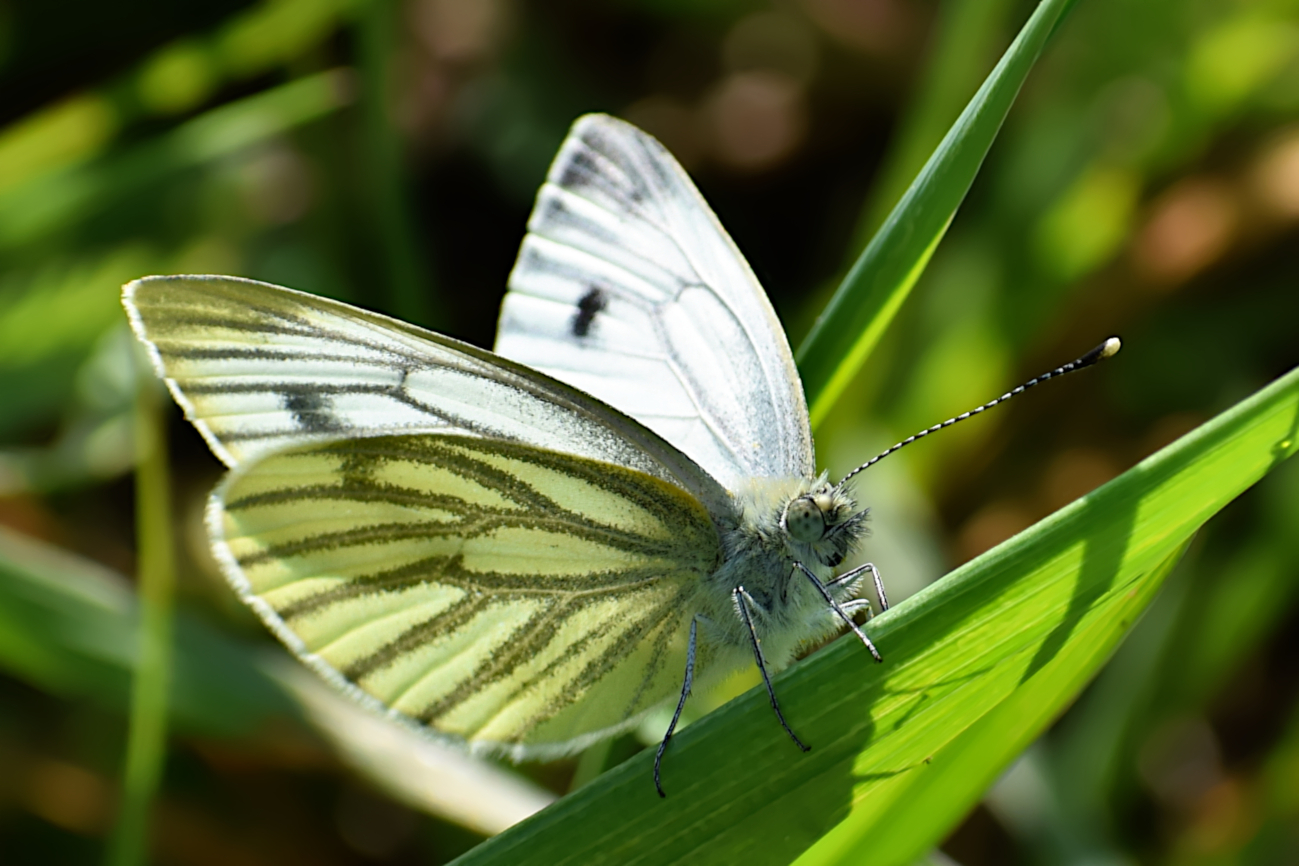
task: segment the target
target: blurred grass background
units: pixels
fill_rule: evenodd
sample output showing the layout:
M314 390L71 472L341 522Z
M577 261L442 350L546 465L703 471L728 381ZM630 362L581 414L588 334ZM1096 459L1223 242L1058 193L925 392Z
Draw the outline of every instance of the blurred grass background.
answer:
M0 850L6 863L99 862L114 821L121 775L133 623L119 574L135 574L131 422L136 373L118 297L120 283L147 273L228 272L338 297L490 347L499 303L536 188L570 121L584 111L612 111L657 134L688 168L763 281L796 346L836 283L1032 8L1010 0L564 0L287 0L186 3L0 2L0 523L12 531L0 546ZM963 410L1118 333L1126 347L1115 361L926 442L871 470L858 488L875 515L867 551L899 599L1099 484L1299 362L1299 4L1291 0L1079 0L1032 75L970 196L895 326L818 433L818 457L836 476L902 436ZM1226 511L1203 532L1153 608L1097 681L943 846L963 866L1011 863L1289 864L1299 861L1299 469L1291 461ZM158 863L439 863L482 838L460 822L423 815L348 764L260 661L278 652L207 561L199 515L220 466L175 411L170 424L179 575L171 741L152 836ZM594 771L587 759L523 769L557 794ZM636 747L629 737L596 765ZM83 558L67 561L25 537Z

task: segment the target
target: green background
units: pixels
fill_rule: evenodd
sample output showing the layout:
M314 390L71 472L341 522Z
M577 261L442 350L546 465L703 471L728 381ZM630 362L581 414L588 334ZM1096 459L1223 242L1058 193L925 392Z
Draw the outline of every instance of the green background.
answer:
M98 862L112 827L122 762L132 637L128 595L80 583L90 562L134 574L130 345L117 297L121 282L149 273L230 272L341 298L486 346L534 192L568 124L582 111L611 111L645 126L682 159L767 288L796 348L864 246L1033 9L1003 0L480 2L88 3L0 2L0 525L85 559L54 562L6 540L0 598L0 846L7 862ZM818 458L836 477L897 439L981 402L1118 332L1126 344L1117 359L911 449L870 471L857 488L874 515L865 554L881 568L896 602L1100 485L1299 363L1299 9L1287 2L1078 0L1047 44L946 237L862 368L818 417ZM1103 674L942 843L958 863L1289 863L1299 859L1299 606L1299 471L1281 466L1203 530ZM278 651L215 575L202 543L201 502L221 471L196 434L170 414L179 611L172 733L150 844L157 863L440 863L472 848L482 836L389 798L381 778L350 767L260 663ZM630 736L603 755L522 770L558 794L639 746ZM923 658L925 631L899 618L880 622L881 647L894 626L893 658ZM863 863L859 850L842 827L805 855ZM981 723L1034 732L1032 694ZM762 765L795 766L802 756L762 728ZM842 644L813 658L813 669L859 670ZM827 708L821 743L864 736ZM616 817L653 835L633 796ZM739 822L732 850L766 844ZM676 775L698 768L683 735ZM1086 500L1110 517L1118 494ZM894 804L893 827L917 820ZM712 806L693 821L724 820ZM820 793L842 810L842 791Z

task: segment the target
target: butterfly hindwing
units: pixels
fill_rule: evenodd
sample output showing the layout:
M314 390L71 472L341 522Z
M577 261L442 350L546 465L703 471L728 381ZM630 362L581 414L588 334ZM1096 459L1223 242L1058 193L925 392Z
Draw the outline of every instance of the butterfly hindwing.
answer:
M213 496L208 522L219 558L235 586L283 640L312 666L359 697L483 748L507 751L518 757L561 754L627 725L679 690L690 623L703 582L721 560L717 533L704 507L680 488L635 470L514 443L452 435L406 435L347 439L272 454L239 467Z
M658 142L629 124L601 114L579 118L560 150L539 193L503 305L496 346L499 354L552 375L619 408L667 439L728 488L752 477L811 477L815 472L806 403L788 344L760 284L685 172Z

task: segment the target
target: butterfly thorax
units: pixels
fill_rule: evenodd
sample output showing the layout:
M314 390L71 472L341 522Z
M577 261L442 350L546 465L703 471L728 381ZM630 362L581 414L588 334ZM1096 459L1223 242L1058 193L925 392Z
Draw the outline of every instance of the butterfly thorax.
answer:
M736 609L733 592L742 586L754 611L754 625L769 665L776 670L788 664L800 647L820 640L841 626L813 583L798 569L799 562L824 583L830 580L834 568L851 554L866 532L867 509L859 509L845 492L828 484L824 478L755 479L733 494L739 507L733 524L720 528L724 563L710 578L708 618L722 643L748 646L747 630ZM856 585L836 587L836 600L844 601L856 596Z

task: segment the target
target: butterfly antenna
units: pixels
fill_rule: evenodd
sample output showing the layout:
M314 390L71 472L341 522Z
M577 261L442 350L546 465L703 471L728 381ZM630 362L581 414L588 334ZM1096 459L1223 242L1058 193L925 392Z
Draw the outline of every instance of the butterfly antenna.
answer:
M902 448L931 434L981 413L1020 394L1038 384L1093 365L1116 354L1122 346L1119 337L1111 337L1079 358L1034 378L990 401L976 408L941 422L917 433L895 444L848 473L838 484L836 489L842 489L854 476Z

